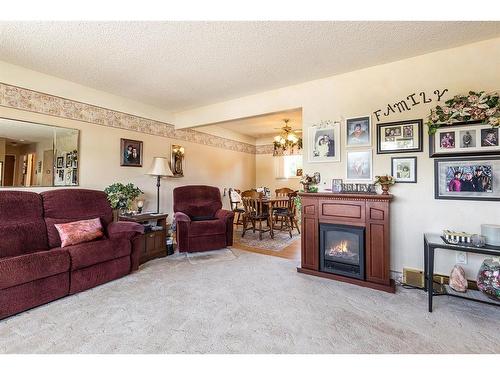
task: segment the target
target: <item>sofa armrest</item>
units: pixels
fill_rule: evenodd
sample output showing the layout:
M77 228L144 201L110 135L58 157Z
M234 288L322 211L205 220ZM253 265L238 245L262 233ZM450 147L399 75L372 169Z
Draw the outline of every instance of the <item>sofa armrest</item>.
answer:
M215 217L219 219L224 221L226 225L226 246L232 246L233 244L233 228L234 216L234 212L228 210L220 209L215 213Z
M180 212L176 212L174 215L174 218L176 222L187 222L187 223L191 222L191 220L189 216L184 213Z
M214 216L219 219L226 221L232 221L234 217L234 212L232 211L227 210L223 209L218 209L220 210L217 210Z
M135 271L139 268L140 254L142 253L144 244L140 236L139 235L144 233L144 226L140 224L133 222L119 221L121 222L113 222L108 225L107 229L108 235L110 239L119 238L126 238L132 242L131 255L131 272Z
M121 221L119 222L113 222L108 225L107 230L109 238L125 237L131 239L137 235L144 233L144 226L140 224L132 222Z

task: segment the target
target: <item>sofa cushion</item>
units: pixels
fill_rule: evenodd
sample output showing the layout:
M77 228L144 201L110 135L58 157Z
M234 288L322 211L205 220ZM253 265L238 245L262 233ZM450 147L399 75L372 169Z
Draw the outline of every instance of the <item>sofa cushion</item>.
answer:
M225 234L226 230L226 225L224 221L216 219L218 220L200 221L195 221L191 222L188 232L190 237L210 235Z
M2 191L0 194L0 258L6 257L17 256L40 250L48 250L48 245L47 236L43 214L42 201L39 195L33 192L17 191Z
M131 242L126 238L117 238L115 239L104 239L80 244L66 247L64 249L68 251L71 259L71 270L77 270L100 263L125 256L129 256L131 253Z
M83 189L58 189L56 190L46 191L40 194L42 198L45 220L47 231L49 246L53 248L61 246L60 238L54 224L66 223L71 222L99 217L106 233L106 228L112 221L112 210L104 192L100 191Z
M61 247L64 247L78 244L94 240L103 236L103 229L99 218L93 218L95 219L82 220L74 222L59 224L54 224L61 238Z
M69 271L70 265L70 258L68 252L61 250L48 250L44 251L36 252L19 256L0 259L0 289L2 289L44 278Z

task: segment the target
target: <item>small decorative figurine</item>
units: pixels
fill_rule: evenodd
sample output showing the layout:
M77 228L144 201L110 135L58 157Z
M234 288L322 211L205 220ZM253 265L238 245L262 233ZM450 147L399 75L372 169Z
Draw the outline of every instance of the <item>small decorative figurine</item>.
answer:
M467 290L467 280L465 276L465 272L463 268L459 265L455 265L452 270L450 276L449 282L449 286L454 290L458 292L466 292Z
M317 186L316 186L321 180L320 174L319 172L315 172L312 176L305 174L302 178L300 182L303 186L304 188L304 192L317 192L318 190Z

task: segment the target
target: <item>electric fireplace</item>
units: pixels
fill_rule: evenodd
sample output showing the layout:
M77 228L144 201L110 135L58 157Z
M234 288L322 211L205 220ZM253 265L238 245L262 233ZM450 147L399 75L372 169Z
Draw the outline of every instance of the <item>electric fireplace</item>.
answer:
M364 280L365 276L365 231L364 227L351 226L347 225L331 224L320 223L320 244L319 248L320 256L320 271Z

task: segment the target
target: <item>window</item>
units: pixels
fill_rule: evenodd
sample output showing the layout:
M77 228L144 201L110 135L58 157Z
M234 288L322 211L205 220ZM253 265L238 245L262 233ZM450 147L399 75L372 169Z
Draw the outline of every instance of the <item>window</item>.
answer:
M277 179L282 179L293 178L298 177L296 171L303 168L303 160L302 155L287 155L275 157L276 171L275 175Z

